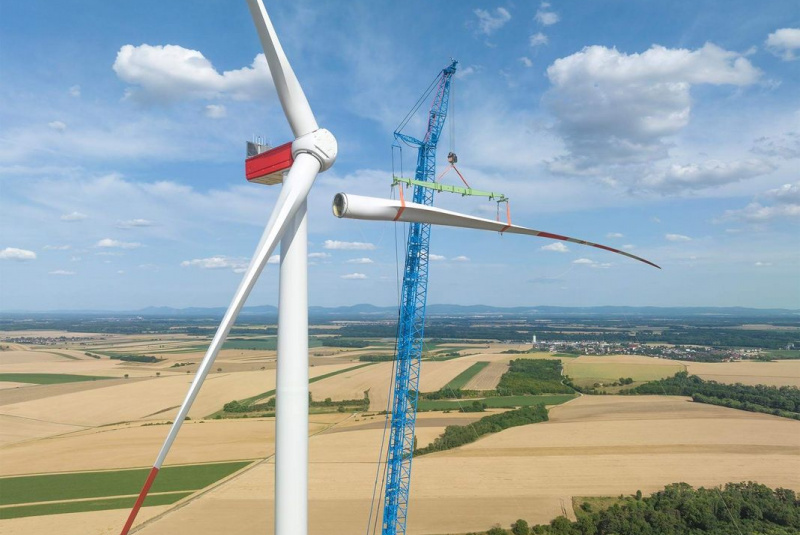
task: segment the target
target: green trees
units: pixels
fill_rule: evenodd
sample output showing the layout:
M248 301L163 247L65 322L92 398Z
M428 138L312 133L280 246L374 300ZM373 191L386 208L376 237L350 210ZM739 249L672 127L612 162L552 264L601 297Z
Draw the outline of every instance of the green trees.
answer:
M530 359L518 359L510 361L509 371L504 374L498 384L497 390L505 395L521 395L528 394L535 395L547 393L572 393L574 389L562 383L562 365L560 360Z

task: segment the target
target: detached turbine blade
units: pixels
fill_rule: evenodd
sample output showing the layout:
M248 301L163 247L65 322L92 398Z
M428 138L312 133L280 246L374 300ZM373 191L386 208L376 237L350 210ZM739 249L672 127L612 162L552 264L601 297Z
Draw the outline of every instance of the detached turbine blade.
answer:
M661 267L645 259L611 247L578 239L487 219L470 216L429 206L406 202L340 193L334 197L333 212L337 217L353 219L423 223L438 225L534 236L594 247L629 257L657 268Z
M275 30L263 4L262 0L247 0L270 70L277 92L287 119L296 138L300 137L314 131L319 128L308 102L277 37Z
M120 535L126 535L130 529L143 502L181 427L233 324L273 251L300 207L305 200L321 166L320 161L309 153L299 153L288 174L264 233L244 276L213 338L163 445L123 529Z

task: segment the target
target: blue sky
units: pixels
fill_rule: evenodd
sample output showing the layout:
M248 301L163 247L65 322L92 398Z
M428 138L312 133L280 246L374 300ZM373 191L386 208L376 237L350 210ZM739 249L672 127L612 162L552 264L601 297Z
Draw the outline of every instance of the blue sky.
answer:
M434 228L429 303L528 305L746 306L798 308L800 301L800 15L794 0L754 3L747 1L642 2L573 0L545 2L266 2L275 26L320 124L335 133L341 149L335 167L319 177L309 198L310 300L314 305L395 304L404 239L401 225L337 220L329 210L335 192L390 196L392 131L451 56L461 62L453 88L454 137L447 131L440 143L441 162L451 146L459 154L459 168L473 187L503 192L510 197L514 223L621 247L664 266L662 272L605 252L529 238ZM276 145L291 140L245 1L198 2L3 2L0 9L0 295L3 310L132 309L148 306L226 306L255 247L279 190L246 182L243 175L244 142L256 134ZM493 203L441 194L437 206L494 218ZM249 304L277 303L277 264L267 267ZM421 137L422 122L412 121L407 133ZM406 150L405 169L412 169L415 156Z

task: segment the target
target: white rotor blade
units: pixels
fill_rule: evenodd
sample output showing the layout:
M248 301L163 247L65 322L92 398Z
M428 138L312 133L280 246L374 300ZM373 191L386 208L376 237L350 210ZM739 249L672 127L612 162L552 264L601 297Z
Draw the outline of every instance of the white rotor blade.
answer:
M122 532L123 535L128 532L155 477L170 449L215 359L240 311L272 253L299 209L306 200L310 189L320 169L320 162L312 155L305 153L299 153L286 178L264 233L244 276L213 338L155 462L148 478Z
M278 39L271 21L261 0L247 0L270 70L277 92L287 119L296 138L314 131L319 128L305 95L293 71Z
M487 219L470 216L429 206L407 202L340 193L335 196L333 203L333 212L337 217L354 219L424 223L446 226L528 235L580 244L605 250L637 260L660 269L659 266L645 259L611 247L578 239Z

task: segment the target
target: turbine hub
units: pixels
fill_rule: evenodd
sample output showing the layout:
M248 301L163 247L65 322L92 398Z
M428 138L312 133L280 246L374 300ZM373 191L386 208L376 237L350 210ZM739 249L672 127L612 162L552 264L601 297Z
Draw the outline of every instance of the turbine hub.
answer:
M332 133L326 129L321 128L297 138L292 144L292 155L295 159L299 153L308 153L315 157L320 163L320 172L327 170L332 166L336 159L338 152L338 145L336 140Z

